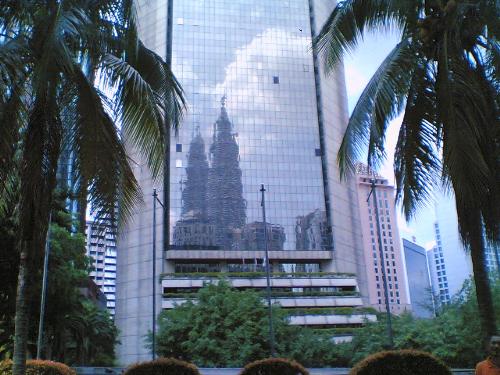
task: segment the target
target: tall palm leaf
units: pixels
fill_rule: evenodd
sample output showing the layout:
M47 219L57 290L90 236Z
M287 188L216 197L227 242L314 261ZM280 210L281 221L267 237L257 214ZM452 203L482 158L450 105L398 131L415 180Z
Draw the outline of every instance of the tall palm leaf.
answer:
M401 41L381 65L362 94L350 118L338 156L343 178L355 161L367 152L369 166L376 168L385 155L384 143L388 122L404 111L395 154L395 172L398 198L408 219L430 194L439 174L444 184L454 189L461 239L470 248L481 323L485 336L494 334L496 326L491 296L484 258L484 233L489 241L498 242L500 230L500 46L498 42L500 34L500 8L495 0L464 1L460 0L344 0L338 4L315 40L315 49L323 55L327 72L336 66L345 53L354 50L365 33L370 30L395 29L400 31Z
M53 190L55 185L57 164L63 145L73 151L82 197L89 197L98 219L113 219L117 201L121 218L126 219L134 205L141 201L141 194L130 165L122 136L146 159L154 178L160 177L164 159L163 135L165 123L178 126L184 105L181 89L167 64L158 56L146 48L138 38L133 0L89 0L29 1L7 0L0 3L0 177L7 176L17 144L20 154L19 178L22 195L20 206L20 249L21 257L16 306L16 324L13 373L17 375L24 374L30 296L29 292L42 257Z

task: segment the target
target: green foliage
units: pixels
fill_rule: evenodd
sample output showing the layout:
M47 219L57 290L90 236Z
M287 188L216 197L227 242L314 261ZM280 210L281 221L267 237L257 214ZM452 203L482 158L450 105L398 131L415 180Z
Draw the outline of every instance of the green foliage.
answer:
M172 356L192 361L200 365L211 367L225 366L236 367L265 356L269 352L267 310L258 294L251 292L238 292L232 289L227 282L221 281L218 285L209 284L203 288L196 294L197 304L190 301L169 311L162 312L159 319L158 344L157 342L158 353L164 356ZM278 306L273 306L273 320L278 340L280 342L286 326L286 322Z
M75 371L63 363L50 361L40 360L28 360L26 363L26 375L76 375ZM8 360L0 362L0 375L12 375L12 360Z
M410 350L400 350L396 351L387 351L374 354L365 359L352 368L349 375L377 375L381 374L388 375L451 375L451 372L443 362L425 352Z
M159 331L157 335L157 350L161 356L170 356L194 362L201 366L214 367L240 367L250 362L268 356L270 352L267 307L259 294L251 291L239 291L232 289L227 282L221 281L218 285L208 284L196 294L197 302L189 301L171 310L163 311L159 318ZM325 335L306 328L288 325L287 314L279 305L273 305L273 323L275 335L275 345L278 355L296 360L306 365L322 366L343 365L347 363L345 357L338 357L329 335Z
M108 366L114 364L114 345L117 340L118 332L107 311L101 311L82 295L79 288L88 284L91 260L85 255L85 241L82 234L70 232L74 223L69 213L64 210L65 192L56 191L50 230L50 247L48 283L45 315L43 353L46 357L70 364L80 364ZM5 277L0 284L0 300L2 307L0 314L0 358L10 358L12 354L17 276L19 265L19 255L16 246L16 214L5 216L0 214L0 238L2 245L0 256L0 274ZM33 298L31 305L28 348L35 353L39 318L42 272L40 268L35 275L36 282L31 291Z
M156 360L135 364L127 368L124 375L200 375L200 373L195 365L190 363L172 358L161 358Z
M258 360L246 365L240 373L240 375L309 375L309 373L300 363L283 358L267 358L269 359Z
M343 55L355 49L367 33L382 29L399 31L400 41L383 61L363 91L351 115L337 157L342 178L359 162L365 159L369 167L376 170L386 158L386 139L390 122L403 114L394 155L394 168L397 190L396 195L408 220L431 198L435 188L452 188L455 198L459 230L463 244L470 249L480 314L481 328L484 338L496 332L495 316L484 258L485 248L484 235L497 246L500 241L500 145L498 138L500 126L500 37L498 1L478 1L472 2L452 0L432 1L346 0L339 1L314 41L315 49L323 55L326 69L332 71L341 60Z
M395 349L415 349L431 353L451 367L462 368L471 368L485 356L482 346L482 338L475 294L471 282L467 282L461 294L451 304L442 306L436 318L430 319L417 319L408 314L403 314L399 316L393 316L393 325ZM368 355L384 350L387 342L386 325L385 315L380 314L377 323L367 323L365 327L360 328L354 331L354 337L352 342L344 345L352 354L351 365L361 360ZM495 299L497 319L500 319L500 282L498 278L493 286L493 295Z

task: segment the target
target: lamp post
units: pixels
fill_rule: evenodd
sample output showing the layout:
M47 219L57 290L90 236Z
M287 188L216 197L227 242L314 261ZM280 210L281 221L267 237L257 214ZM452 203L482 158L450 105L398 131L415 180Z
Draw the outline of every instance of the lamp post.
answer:
M49 215L48 228L45 246L44 263L43 269L42 290L40 308L40 313L38 330L37 345L37 351L36 358L41 360L41 354L43 337L44 323L44 319L46 300L47 288L48 280L48 264L50 252L50 236L51 232L50 228L51 224L51 212Z
M271 357L275 357L275 353L274 334L272 316L271 294L270 283L270 276L269 253L268 247L267 224L266 220L265 197L265 189L264 184L261 184L261 203L263 220L264 234L265 263L266 275L266 294L268 307L269 321L269 339L270 345Z
M152 359L154 360L156 356L156 205L157 201L164 209L163 203L159 200L156 189L153 189L153 233L152 256L152 301L153 299L152 308Z
M373 194L373 198L375 211L375 215L377 231L379 254L381 266L381 270L384 293L385 298L385 302L387 321L387 326L388 344L391 349L394 347L393 336L392 323L390 311L388 291L383 252L381 235L379 217L378 208L378 204L376 192L376 178L370 179L371 185L371 189L367 199L368 203L371 194Z

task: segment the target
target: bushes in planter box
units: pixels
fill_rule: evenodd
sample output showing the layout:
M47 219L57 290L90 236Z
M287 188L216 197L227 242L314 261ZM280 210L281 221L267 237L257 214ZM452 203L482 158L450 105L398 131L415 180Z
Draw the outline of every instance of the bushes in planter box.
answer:
M297 362L286 359L280 358L267 358L269 359L260 360L252 362L246 365L239 375L309 375L309 373L302 365Z
M381 374L388 375L452 375L447 366L441 361L428 353L414 350L396 350L394 351L386 351L377 353L367 357L352 368L349 375L377 375Z
M124 375L201 375L196 366L190 363L172 358L160 358L156 360L138 363L127 368Z
M58 362L43 360L28 360L26 363L26 375L76 375L76 372L65 364ZM0 362L0 375L12 375L12 360L8 360Z

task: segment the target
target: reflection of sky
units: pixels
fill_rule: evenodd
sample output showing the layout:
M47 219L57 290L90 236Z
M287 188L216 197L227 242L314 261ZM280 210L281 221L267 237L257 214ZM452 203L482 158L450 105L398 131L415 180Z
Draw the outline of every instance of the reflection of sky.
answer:
M324 209L320 158L315 155L315 149L319 147L316 113L314 80L309 35L308 1L241 0L223 3L211 0L187 0L174 3L174 27L173 68L186 93L188 104L188 111L177 142L183 144L183 154L175 154L174 166L178 159L185 164L190 140L195 127L200 126L207 152L212 141L213 125L219 114L221 96L227 95L227 111L240 148L240 167L243 173L243 191L247 204L248 223L261 220L259 190L260 182L267 185L268 221L286 226L287 248L294 248L296 216L308 214L318 208ZM186 176L183 168L175 168L172 177L172 223L180 217L180 191L178 181ZM279 77L279 84L273 84L273 77Z
M349 111L352 111L359 97L369 80L380 64L398 41L398 35L395 33L384 33L368 35L351 56L346 57L345 62L346 81L348 97ZM435 221L434 209L430 206L420 210L413 222L407 223L402 215L399 215L398 220L401 236L411 240L412 236L416 237L419 244L427 246L431 244L434 240L433 222ZM385 177L394 182L393 164L395 144L396 145L399 128L402 118L400 117L390 124L388 135L386 142L387 150L387 159L380 172Z

